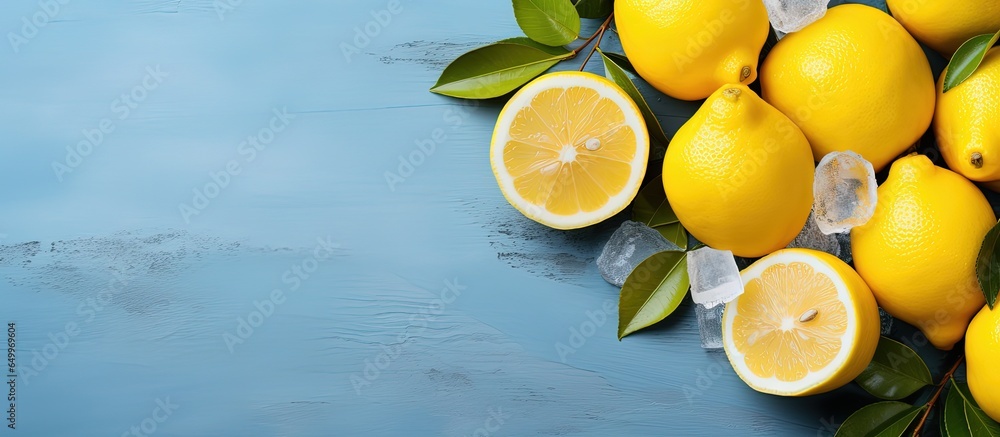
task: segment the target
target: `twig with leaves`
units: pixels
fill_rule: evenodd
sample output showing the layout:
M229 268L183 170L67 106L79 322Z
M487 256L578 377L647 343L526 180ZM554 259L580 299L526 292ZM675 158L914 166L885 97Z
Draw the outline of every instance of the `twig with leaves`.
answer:
M512 0L515 18L525 37L508 38L463 54L445 68L436 84L431 88L432 92L453 97L468 99L490 99L507 95L562 61L575 58L590 46L590 50L583 64L584 68L598 48L613 19L612 2L603 0L556 1ZM581 17L601 19L603 24L579 46L571 50L566 47L579 39Z

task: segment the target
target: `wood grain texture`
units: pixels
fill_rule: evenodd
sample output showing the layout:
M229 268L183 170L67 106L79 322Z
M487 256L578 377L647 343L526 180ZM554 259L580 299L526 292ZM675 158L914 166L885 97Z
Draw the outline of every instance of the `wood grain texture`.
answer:
M736 377L722 354L701 351L692 309L686 302L670 320L618 343L615 336L617 289L602 280L593 262L605 240L625 215L589 229L562 233L533 224L507 205L492 179L487 150L500 103L471 104L427 93L445 63L473 46L519 34L508 2L401 2L402 11L349 55L343 50L389 1L244 2L227 9L210 0L68 2L24 45L0 48L0 116L2 123L0 254L0 321L18 322L18 365L35 371L19 381L18 430L19 435L121 435L151 416L158 399L178 406L155 430L157 436L493 435L497 436L830 435L854 407L869 401L856 387L809 399L785 399L753 393ZM662 98L650 102L671 134L698 105ZM3 5L3 30L21 32L21 19L40 11L35 1ZM387 183L386 177L436 136L445 135L401 183ZM66 154L101 126L106 119L115 127L78 162ZM250 157L243 143L250 135L274 139ZM233 161L239 168L218 191L208 188ZM125 115L122 94L143 94ZM280 132L273 129L276 111L289 113ZM195 215L182 212L209 191ZM79 332L57 342L70 322ZM166 73L152 88L149 70ZM61 174L52 164L71 166Z

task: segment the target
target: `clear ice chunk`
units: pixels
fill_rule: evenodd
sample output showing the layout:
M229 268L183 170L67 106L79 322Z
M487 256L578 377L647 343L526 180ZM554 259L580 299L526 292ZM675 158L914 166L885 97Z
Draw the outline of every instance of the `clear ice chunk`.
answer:
M611 284L621 287L632 270L648 257L658 252L670 250L682 250L678 246L665 238L657 231L642 223L633 221L625 221L613 234L604 247L596 262L602 277Z
M688 253L687 266L692 298L695 304L702 346L706 349L722 349L722 314L725 307L724 303L731 301L743 293L744 287L735 258L731 251L719 251L706 246Z
M698 322L702 348L707 349L719 349L723 348L722 333L722 315L726 305L718 305L712 308L707 308L700 304L696 304L695 309Z
M744 288L735 259L731 251L719 251L706 246L688 253L687 266L692 298L695 303L711 308L734 299L743 293Z
M789 33L797 31L818 20L824 16L827 10L830 0L764 0L770 22L775 29L782 33Z
M813 189L815 218L821 232L828 235L850 231L854 227L863 225L868 222L874 213L877 200L877 186L873 166L861 156L853 152L831 152L821 160L816 169Z

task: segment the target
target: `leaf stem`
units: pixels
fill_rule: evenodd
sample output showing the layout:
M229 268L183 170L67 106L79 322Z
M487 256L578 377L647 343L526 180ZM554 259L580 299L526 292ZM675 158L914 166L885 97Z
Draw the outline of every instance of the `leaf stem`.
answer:
M573 58L583 51L596 38L602 38L605 31L609 26L611 21L615 14L612 12L596 31L588 38L584 42L581 46L573 50L572 55L568 58ZM587 58L588 62L592 54L600 44L600 39L597 44L591 51ZM583 64L586 65L586 60Z
M943 376L938 384L935 392L932 397L925 406L926 408L912 435L914 437L919 437L920 432L936 402L939 398L943 390L964 359L964 355L961 355L947 373Z
M597 43L594 44L594 47L591 47L590 52L591 53L587 53L587 58L583 60L583 64L580 64L580 71L583 71L584 68L587 68L587 63L590 62L590 57L594 56L594 52L601 46L601 42L604 38L604 31L608 30L607 26L601 26L600 34L597 38Z

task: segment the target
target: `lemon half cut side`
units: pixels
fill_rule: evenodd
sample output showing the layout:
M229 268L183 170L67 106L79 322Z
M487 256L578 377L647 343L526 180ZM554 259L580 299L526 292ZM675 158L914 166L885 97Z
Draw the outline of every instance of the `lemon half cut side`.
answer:
M636 196L645 173L649 152L649 139L646 125L638 108L629 96L611 81L593 74L577 72L559 72L545 75L531 82L514 95L500 113L491 142L491 165L499 187L510 204L530 219L556 229L575 229L598 223L622 211Z
M855 271L835 256L808 249L786 249L774 253L756 262L741 273L745 288L744 294L727 304L723 318L723 341L726 354L738 375L752 388L761 392L786 396L801 396L822 393L838 388L855 379L867 366L872 358L879 339L880 328L877 304L869 288Z

